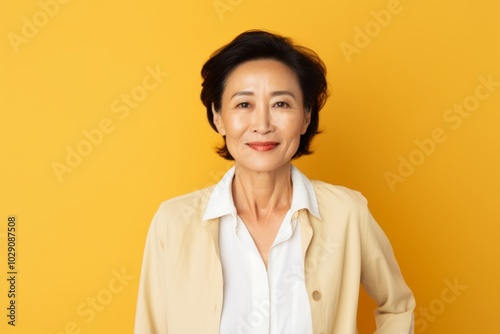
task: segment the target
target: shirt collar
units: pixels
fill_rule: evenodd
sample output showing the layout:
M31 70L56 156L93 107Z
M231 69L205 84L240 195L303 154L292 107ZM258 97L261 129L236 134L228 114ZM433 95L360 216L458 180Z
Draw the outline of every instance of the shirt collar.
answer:
M228 170L223 177L219 182L214 188L210 196L207 207L203 216L203 220L207 220L217 218L225 215L232 214L236 215L236 210L233 199L232 194L232 182L235 172L235 166L234 166Z
M320 219L321 218L319 210L318 204L313 185L309 179L295 167L292 164L291 174L293 186L293 191L291 209L292 213L297 211L301 209L306 209L313 215Z
M208 220L221 217L230 214L236 216L236 210L232 195L232 182L235 172L235 165L228 170L221 180L214 188L210 196L207 207L202 220ZM311 181L295 167L292 164L291 171L291 175L293 186L292 202L290 211L295 212L301 209L307 209L313 215L320 219L320 215L316 196Z

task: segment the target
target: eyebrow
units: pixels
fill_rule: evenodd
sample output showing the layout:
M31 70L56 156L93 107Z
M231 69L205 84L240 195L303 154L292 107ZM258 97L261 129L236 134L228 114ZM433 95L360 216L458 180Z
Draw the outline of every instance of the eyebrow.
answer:
M282 91L275 91L271 93L271 97L272 96L289 95L295 99L295 95L292 92L284 90ZM231 98L232 99L237 96L253 96L254 94L253 92L249 91L239 91L232 95Z

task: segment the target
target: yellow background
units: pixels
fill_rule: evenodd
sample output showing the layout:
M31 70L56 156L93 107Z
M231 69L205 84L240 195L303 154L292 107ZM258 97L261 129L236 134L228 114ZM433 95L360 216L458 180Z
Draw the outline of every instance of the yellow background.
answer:
M495 86L466 119L447 112L454 104L473 103L480 77L500 82L500 6L494 1L451 0L289 1L242 0L198 1L119 1L73 0L54 6L55 0L27 1L7 0L0 3L0 269L0 333L131 333L143 247L149 223L161 201L215 183L230 165L211 150L220 139L209 127L200 101L200 68L211 52L246 29L261 28L287 35L316 51L327 64L331 96L320 117L323 133L314 140L315 155L299 159L295 164L310 177L360 190L369 200L371 210L391 240L404 276L417 298L416 333L495 333L498 328L500 229L499 224L500 172L500 86ZM17 327L7 326L6 233L8 215L18 217L18 269ZM374 305L363 293L358 320L360 333L372 333L375 327L372 312ZM410 175L390 186L386 179L386 172L397 174L400 158L409 159L411 154L417 165ZM53 164L66 164L67 150L79 146L87 155L58 177ZM422 157L415 141L429 139L437 127L447 138ZM103 121L107 133L94 137L95 145L85 147L86 132L98 129ZM141 100L126 114L121 98L134 92ZM395 12L379 24L374 18L389 7ZM148 71L160 70L158 81L147 79ZM358 50L349 55L341 50L348 44ZM453 293L447 286L456 282L461 288ZM369 28L369 42L358 35ZM144 78L151 89L142 89Z

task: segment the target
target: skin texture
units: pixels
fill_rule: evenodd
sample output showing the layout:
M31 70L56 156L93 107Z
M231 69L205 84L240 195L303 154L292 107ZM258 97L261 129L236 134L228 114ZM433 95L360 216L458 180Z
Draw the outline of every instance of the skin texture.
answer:
M213 110L215 124L219 133L226 138L226 143L229 151L235 160L236 171L232 187L233 197L237 211L253 238L266 266L269 252L283 219L291 204L292 195L291 168L291 160L299 145L300 135L305 133L310 121L310 111L304 110L302 93L297 76L290 68L278 61L266 59L246 62L235 68L228 76L222 98L221 110L217 111Z

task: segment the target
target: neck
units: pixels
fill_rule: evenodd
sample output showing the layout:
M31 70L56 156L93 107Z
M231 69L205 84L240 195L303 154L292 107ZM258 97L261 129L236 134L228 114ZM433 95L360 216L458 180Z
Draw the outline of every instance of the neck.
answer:
M265 222L270 215L274 212L287 211L291 205L293 188L291 178L291 163L287 163L276 170L269 172L257 172L246 169L240 166L236 166L235 175L232 186L233 198L238 214L252 217L254 221L258 222L260 221Z

